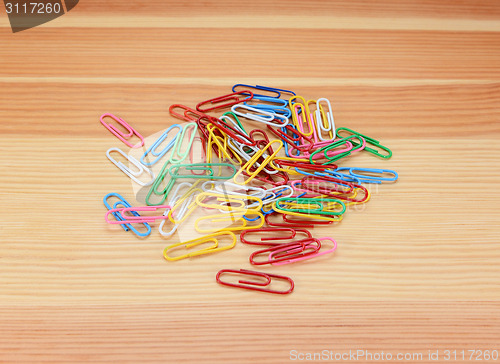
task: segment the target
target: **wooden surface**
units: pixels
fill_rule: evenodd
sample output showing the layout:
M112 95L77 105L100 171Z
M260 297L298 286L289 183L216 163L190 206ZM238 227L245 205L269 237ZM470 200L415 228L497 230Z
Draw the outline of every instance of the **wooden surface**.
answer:
M200 3L163 1L134 2L86 0L67 15L37 28L12 35L5 14L0 17L0 132L2 136L0 167L0 362L145 362L284 363L290 359L290 351L353 350L420 353L439 350L500 349L500 231L499 227L500 149L500 4L496 1L356 1L204 2ZM293 277L297 287L291 296L279 297L220 287L215 282L215 273L221 268L250 268L247 258L252 249L241 244L231 251L190 261L166 262L160 254L167 243L156 231L145 241L105 224L102 197L113 190L133 201L132 185L106 158L105 150L122 145L97 122L100 113L116 112L148 136L174 123L167 110L172 103L190 104L226 93L235 82L271 85L292 89L309 98L326 97L332 100L337 125L360 130L383 141L395 154L388 162L364 156L352 160L358 165L396 169L401 177L397 184L380 186L362 211L350 211L340 225L314 233L333 236L340 244L334 258L270 269Z

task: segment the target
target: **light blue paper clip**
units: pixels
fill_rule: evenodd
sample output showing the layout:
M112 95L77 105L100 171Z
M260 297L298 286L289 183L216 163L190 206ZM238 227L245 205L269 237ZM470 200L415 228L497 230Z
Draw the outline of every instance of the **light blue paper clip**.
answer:
M257 95L255 95L250 102L244 102L245 105L248 105L253 107L259 109L266 111L272 111L277 114L285 116L289 119L292 115L291 110L287 108L288 105L288 101L274 97L270 97ZM260 103L254 104L253 101L262 101L266 103Z
M380 184L383 182L393 182L398 179L398 175L396 171L384 169L363 168L353 167L340 167L335 171L348 171L350 176L355 177L359 179L361 183L371 183ZM379 176L375 176L357 173L355 172L366 172L372 174L379 174ZM392 174L394 177L382 177L383 174Z
M176 141L179 134L182 130L182 126L178 124L174 124L165 131L162 134L147 150L141 158L140 160L143 165L147 166L151 166L158 162L166 153L176 145ZM170 142L160 151L157 150L160 144L166 140L169 135L169 132L174 128L178 128L178 131ZM154 157L158 157L151 162L146 162L145 159L150 152Z

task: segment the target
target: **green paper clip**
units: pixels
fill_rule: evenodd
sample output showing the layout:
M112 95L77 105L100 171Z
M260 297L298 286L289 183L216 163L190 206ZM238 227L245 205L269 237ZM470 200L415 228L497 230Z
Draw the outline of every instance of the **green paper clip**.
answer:
M217 180L228 179L233 178L237 171L236 167L234 165L227 163L194 163L190 164L175 164L169 168L169 173L172 178L189 178L200 179ZM216 175L213 167L219 167L219 172L221 172L222 167L230 167L233 171L232 176L228 176ZM186 171L205 171L209 173L205 175L189 174L179 174L179 170L184 167Z
M329 198L310 198L288 197L283 197L276 200L276 206L281 210L291 212L297 212L305 214L330 215L339 216L343 214L346 210L346 206L341 200ZM307 208L300 208L288 207L281 205L282 202L295 204L300 205L307 205ZM328 204L339 205L343 208L341 211L337 211L329 210Z
M365 139L366 143L378 148L387 152L387 154L382 154L376 149L366 146L365 146L364 150L375 155L385 159L389 159L392 155L392 151L388 148L382 145L381 145L379 141L370 137L366 136L351 129L343 127L340 127L336 129L336 136L341 137L339 131L345 131L352 134L352 135L356 135L361 137Z
M350 136L346 137L336 141L331 144L321 148L312 153L309 157L311 164L315 164L313 157L317 154L323 152L325 158L329 162L320 163L318 164L326 165L330 164L340 159L350 155L351 153L356 151L363 147L363 140L361 136L355 135ZM338 154L330 157L326 154L331 150L334 149L347 142L352 143L353 147L351 150L344 152ZM356 143L351 140L355 138L358 139L359 143Z

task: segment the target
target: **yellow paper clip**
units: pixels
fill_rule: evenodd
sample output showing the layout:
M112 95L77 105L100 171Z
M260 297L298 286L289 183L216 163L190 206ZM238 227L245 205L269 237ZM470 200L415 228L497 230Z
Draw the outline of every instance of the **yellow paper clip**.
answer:
M209 136L207 144L207 161L211 161L213 158L212 156L214 143L217 147L219 160L223 160L222 157L223 155L231 164L240 166L243 162L239 155L232 153L236 162L227 151L228 149L227 135L224 135L224 138L215 135L213 131L216 127L212 125L207 125L207 131L209 132Z
M175 224L179 224L185 221L193 212L197 207L196 201L194 199L186 208L185 206L186 211L185 212L180 220L175 220L173 217L173 213L180 209L186 199L190 196L197 192L202 193L203 191L198 188L193 188L197 185L195 184L182 196L179 198L175 204L170 210L168 217L171 222Z
M229 231L221 231L198 238L183 242L173 244L166 247L163 252L164 259L171 261L175 261L183 259L202 255L215 253L233 248L236 244L236 235ZM168 255L169 251L173 250L176 248L183 246L187 249L206 243L211 243L209 242L213 242L213 244L205 248L196 251L173 257ZM216 238L223 235L227 235L231 237L232 241L230 245L223 246L219 246L219 239Z
M281 209L277 207L277 203L273 201L272 205L273 209L274 210L283 214L296 216L304 218L310 218L319 220L334 221L340 221L343 219L343 215L332 215L332 217L322 216L324 215L311 214L307 214L303 213L284 210Z
M198 232L203 233L208 233L216 231L235 231L251 229L256 229L262 227L264 223L264 217L260 211L254 210L248 210L244 212L235 212L210 215L199 218L195 221L195 228ZM222 228L215 223L219 222L232 223L239 222L243 223L238 226L230 226ZM200 227L200 223L207 221L212 228L204 228ZM248 225L248 221L254 221L259 220L260 222L256 225ZM250 219L248 216L251 215L257 216L256 218Z
M273 169L293 175L302 175L302 173L296 171L294 166L287 166L283 167L279 164L276 162L272 161L271 160L270 165ZM282 156L275 158L278 160L288 161L295 162L300 162L309 163L309 159L305 158L301 158L289 157Z
M256 210L260 210L263 205L263 201L259 198L251 195L233 194L224 193L208 191L206 191L196 196L196 203L201 207L216 209L224 211L239 211ZM202 201L208 197L214 197L219 203L206 203ZM253 201L258 203L250 208L246 205L245 201ZM233 206L233 202L239 205L240 206Z
M314 128L313 123L311 119L311 113L309 108L308 103L302 96L294 96L289 99L289 106L292 113L292 117L293 123L299 131L303 133L305 136L309 136L313 135ZM302 117L299 116L297 110L299 107L302 111ZM307 123L309 130L306 132L303 125ZM300 100L300 102L294 102L294 100Z
M244 184L244 185L248 183L256 177L264 167L270 163L282 148L283 144L281 140L274 139L270 142L263 148L254 154L242 168L238 170L233 179L235 183ZM258 166L255 171L252 172L251 169L260 157L263 156L264 152L270 148L273 143L278 143L278 146L271 155L268 155ZM238 182L237 177L245 170L249 177L242 182Z

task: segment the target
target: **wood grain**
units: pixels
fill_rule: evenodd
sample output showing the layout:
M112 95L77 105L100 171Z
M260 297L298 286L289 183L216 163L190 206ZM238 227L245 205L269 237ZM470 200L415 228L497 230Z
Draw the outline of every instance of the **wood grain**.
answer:
M0 133L2 137L0 167L0 362L145 362L282 363L290 360L290 351L363 350L424 354L422 362L428 362L428 350L500 349L500 211L500 172L497 164L500 157L500 4L496 1L375 1L181 2L165 1L131 2L87 0L66 15L37 28L12 35L5 15L0 17ZM102 195L115 190L134 203L135 193L129 180L104 157L107 148L122 145L98 123L100 113L116 112L148 136L176 122L168 113L169 104L191 104L226 92L236 82L285 86L309 98L326 97L333 101L336 125L361 130L390 146L395 156L386 162L363 154L352 160L357 165L394 169L401 175L398 183L372 188L372 200L361 209L350 209L341 225L315 229L315 235L333 236L340 244L334 258L269 269L293 277L297 287L291 296L278 297L221 287L215 283L215 273L222 268L250 268L248 256L252 249L242 245L222 254L172 263L163 260L161 250L169 243L155 231L149 239L139 239L103 222ZM189 226L175 237L181 241L192 234Z

